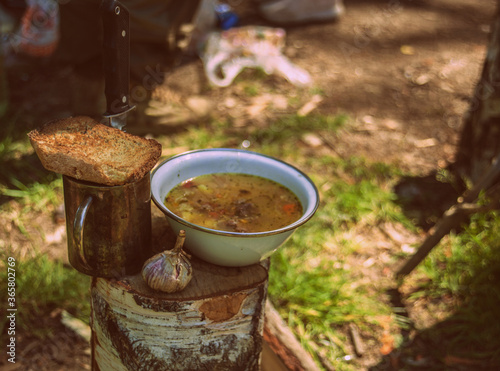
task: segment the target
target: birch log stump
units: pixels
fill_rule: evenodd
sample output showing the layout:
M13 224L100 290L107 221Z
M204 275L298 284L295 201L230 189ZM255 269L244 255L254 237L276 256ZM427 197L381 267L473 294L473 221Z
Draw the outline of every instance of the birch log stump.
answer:
M268 278L268 261L250 266L238 268L216 266L192 257L193 278L185 289L177 293L169 294L150 289L143 280L140 274L124 277L118 280L98 278L93 278L91 288L92 370L108 371L203 370L259 370L263 345L263 334ZM168 227L164 217L153 204L152 208L153 240L153 250L157 252L173 247L176 238Z
M261 265L239 268L224 268L193 259L193 278L186 288L179 293L167 294L149 289L140 275L132 276L117 280L94 278L91 286L92 369L105 371L138 370L259 370L262 347L265 305L267 293L267 269Z

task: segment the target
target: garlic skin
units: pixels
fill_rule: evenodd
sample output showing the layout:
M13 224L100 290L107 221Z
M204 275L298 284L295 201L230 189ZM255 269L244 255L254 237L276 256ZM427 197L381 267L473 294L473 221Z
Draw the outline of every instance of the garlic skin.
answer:
M155 290L171 293L180 291L184 289L190 281L192 277L192 267L187 255L182 249L185 238L185 231L181 230L174 246L173 250L167 250L152 257L145 262L142 269L142 277L149 287Z

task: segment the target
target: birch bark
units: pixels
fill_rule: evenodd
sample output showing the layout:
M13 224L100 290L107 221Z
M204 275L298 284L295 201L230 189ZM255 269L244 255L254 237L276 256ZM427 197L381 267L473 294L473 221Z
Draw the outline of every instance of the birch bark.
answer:
M265 303L267 294L268 272L263 265L235 268L220 267L193 259L193 278L187 287L179 293L167 294L149 289L140 275L132 276L117 280L94 278L91 286L92 370L136 371L167 370L259 370L263 341Z

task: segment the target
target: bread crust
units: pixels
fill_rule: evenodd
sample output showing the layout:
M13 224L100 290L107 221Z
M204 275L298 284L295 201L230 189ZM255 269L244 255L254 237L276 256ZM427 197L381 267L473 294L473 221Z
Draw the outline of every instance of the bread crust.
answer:
M89 117L83 116L78 116L52 121L28 133L31 143L44 167L48 170L78 179L105 185L114 186L135 182L147 174L157 163L161 155L161 144L153 139L148 139L123 132L123 131L104 125Z

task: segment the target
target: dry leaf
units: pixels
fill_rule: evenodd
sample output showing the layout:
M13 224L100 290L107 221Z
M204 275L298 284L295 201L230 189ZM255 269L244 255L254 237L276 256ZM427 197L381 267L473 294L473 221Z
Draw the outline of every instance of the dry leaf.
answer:
M380 340L382 344L381 349L380 347L380 352L382 355L386 355L390 353L394 350L394 340L393 336L388 333L384 333L381 339Z
M267 107L267 103L257 103L250 106L246 107L246 111L249 116L251 117L255 117L261 114Z
M74 317L66 311L64 309L61 314L61 322L64 326L73 331L84 339L88 342L90 342L91 334L91 330L89 326L85 323L79 319Z
M53 232L48 234L45 236L45 240L47 244L58 243L62 242L63 240L66 235L66 226L64 225L59 225Z
M189 147L185 146L180 146L178 147L168 148L164 148L162 149L162 153L161 155L162 157L175 155L189 150Z
M413 81L418 85L424 85L428 83L431 79L430 75L424 74L419 76Z
M415 53L415 51L414 47L407 45L402 45L400 48L401 53L405 55L414 55Z
M305 143L310 147L315 148L317 148L323 145L323 141L318 135L311 133L307 133L303 135L301 139Z
M459 357L451 355L446 355L444 359L444 363L448 366L453 366L460 365L464 366L465 365L471 366L476 365L476 366L481 364L481 361Z
M434 146L438 144L438 141L434 138L426 138L428 139L416 140L415 139L414 146L418 148L425 148Z
M300 116L305 116L309 114L311 112L316 109L319 104L323 99L320 95L314 95L308 102L297 111L297 115Z
M369 258L365 261L363 262L363 266L367 268L371 267L376 262L374 258L370 257L372 258Z
M403 244L401 247L401 249L404 253L413 254L415 253L415 248L411 246L408 244Z

